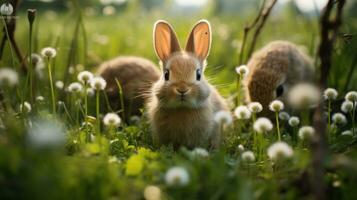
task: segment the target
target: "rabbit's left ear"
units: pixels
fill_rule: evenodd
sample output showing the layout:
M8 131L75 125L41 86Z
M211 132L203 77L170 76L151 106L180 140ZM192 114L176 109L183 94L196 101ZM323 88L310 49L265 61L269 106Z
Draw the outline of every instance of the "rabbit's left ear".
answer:
M200 61L204 61L208 55L209 53L211 42L211 30L209 22L206 20L200 20L194 27L191 32L188 39L185 50L194 54L198 57Z

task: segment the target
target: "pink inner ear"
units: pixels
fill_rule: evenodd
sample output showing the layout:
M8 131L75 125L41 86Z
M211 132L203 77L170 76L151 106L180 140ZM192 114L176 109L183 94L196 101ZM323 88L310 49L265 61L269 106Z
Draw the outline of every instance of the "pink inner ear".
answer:
M191 33L187 42L186 48L186 52L187 51L194 53L201 61L205 60L208 55L209 52L211 39L210 30L209 24L205 22L199 22L193 29Z
M164 61L165 60L169 57L172 53L180 50L180 48L176 35L172 29L169 24L164 23L160 23L156 25L155 32L155 38L154 36L155 44L155 49L159 58Z

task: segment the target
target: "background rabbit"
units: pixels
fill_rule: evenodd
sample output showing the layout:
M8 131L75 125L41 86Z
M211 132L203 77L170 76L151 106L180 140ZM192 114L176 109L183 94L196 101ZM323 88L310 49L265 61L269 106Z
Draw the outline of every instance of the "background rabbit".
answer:
M107 85L106 90L111 106L115 110L119 110L121 107L121 102L120 102L118 86L116 82L116 78L119 81L123 91L124 97L125 119L128 120L129 115L140 115L141 113L140 109L142 109L144 105L144 102L153 83L157 81L160 77L160 73L157 66L149 60L144 58L129 56L121 56L106 62L101 65L98 70L97 74L103 77L107 81Z
M190 148L198 146L203 146L218 147L220 140L220 135L218 126L213 119L216 112L220 110L227 110L226 104L215 88L207 82L204 76L205 62L209 52L211 41L211 32L209 23L203 19L196 24L190 34L184 51L181 49L175 33L171 26L166 21L158 21L154 26L154 47L157 55L162 62L162 77L152 86L151 97L147 105L148 111L148 115L153 133L154 142L159 145L166 144L171 144L176 148L183 146Z
M270 43L255 53L252 56L247 65L250 72L244 81L247 102L260 102L263 106L266 115L269 104L272 100L277 99L286 100L287 91L294 85L300 82L309 82L313 80L314 74L312 60L300 49L295 44L285 41L275 41Z

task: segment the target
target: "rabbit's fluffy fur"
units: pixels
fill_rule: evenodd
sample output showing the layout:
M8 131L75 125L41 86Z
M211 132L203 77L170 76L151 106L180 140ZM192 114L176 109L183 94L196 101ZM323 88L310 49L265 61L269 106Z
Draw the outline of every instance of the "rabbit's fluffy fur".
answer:
M275 99L280 99L285 100L287 91L294 85L300 82L308 82L312 81L314 72L312 62L309 56L308 56L294 44L286 41L275 41L270 43L255 53L249 61L247 65L250 71L244 82L247 102L260 102L263 106L265 111L267 111L270 102ZM280 85L280 96L278 96L277 89Z
M118 80L122 88L124 96L124 105L126 114L125 118L128 119L129 115L140 115L140 109L143 108L144 102L148 96L148 91L150 91L152 84L158 80L161 74L157 66L149 60L140 57L128 56L120 56L104 63L98 68L97 74L103 77L107 81L107 85L106 90L111 105L114 110L119 110L121 104L120 102L118 86L116 82L116 78Z
M205 60L209 50L211 38L209 25L207 21L201 21L196 25L192 31L184 52L182 51L178 43L176 36L168 22L160 21L155 24L154 33L154 39L155 49L158 56L163 63L163 72L161 78L153 86L150 101L147 103L148 115L152 129L154 142L159 145L170 144L175 148L182 146L190 148L199 146L208 147L217 147L220 142L220 137L219 126L214 120L214 114L220 110L228 110L225 102L214 87L205 80L203 73ZM197 78L197 70L202 70L201 80ZM184 90L184 94L179 92Z

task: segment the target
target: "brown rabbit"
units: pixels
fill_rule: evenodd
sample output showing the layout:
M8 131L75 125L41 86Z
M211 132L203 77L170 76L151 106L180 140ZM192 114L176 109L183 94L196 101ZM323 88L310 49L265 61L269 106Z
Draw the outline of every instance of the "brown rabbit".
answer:
M152 88L150 101L147 103L148 115L151 126L154 142L159 145L170 144L175 148L182 146L192 148L197 146L210 147L217 147L220 142L220 135L218 125L214 120L214 116L217 111L228 109L224 100L213 86L208 83L204 76L205 62L210 50L211 36L210 24L204 20L199 21L194 27L189 36L185 50L182 50L177 39L175 32L167 22L160 20L154 24L154 46L157 55L162 62L162 74L159 80L154 84Z
M98 68L97 74L103 77L107 82L106 91L112 107L115 111L116 110L120 109L121 102L120 102L118 86L116 82L116 78L118 80L122 88L123 92L125 112L125 117L127 121L130 115L141 115L140 109L144 107L144 102L153 83L157 81L160 76L160 72L157 66L149 60L140 57L128 56L120 56L104 63Z
M260 102L263 106L264 110L267 111L270 102L275 99L280 99L284 101L286 98L287 91L294 85L300 82L308 82L312 81L314 74L313 65L309 56L308 56L294 44L286 41L275 41L270 43L255 53L249 61L247 65L250 71L244 82L246 95L246 100L249 102Z

